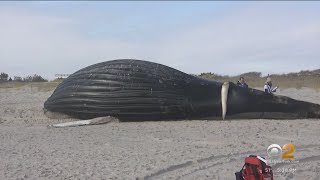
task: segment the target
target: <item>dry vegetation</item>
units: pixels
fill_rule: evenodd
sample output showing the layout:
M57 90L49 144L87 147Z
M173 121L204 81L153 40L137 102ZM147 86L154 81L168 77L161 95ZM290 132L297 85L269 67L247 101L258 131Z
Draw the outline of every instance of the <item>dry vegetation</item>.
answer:
M36 88L41 91L50 91L56 88L62 81L61 79L58 79L53 81L47 82L28 82L12 81L0 82L0 88L14 88L18 89L24 87Z
M295 88L299 89L303 87L308 87L313 89L320 90L320 69L312 71L301 71L297 73L281 74L274 74L270 75L275 86L278 86L283 89L288 88ZM217 81L221 81L223 82L228 81L236 83L239 77L243 76L250 87L257 88L261 89L265 83L266 77L261 76L261 72L250 72L246 73L236 76L225 76L219 75L212 73L202 73L199 75L194 75L203 78ZM38 88L39 90L48 91L53 90L57 85L64 80L60 78L61 79L56 79L52 81L46 82L24 82L14 81L8 82L10 81L2 82L0 80L0 88L18 88L26 86L33 88Z
M281 88L295 88L299 89L303 87L307 87L315 89L320 90L320 69L312 71L301 71L297 73L281 74L274 74L270 75L271 78L273 82L274 86L278 86ZM238 79L242 76L244 77L249 87L260 88L262 88L266 80L266 77L261 76L261 73L257 72L250 72L248 73L243 74L236 76L223 76L211 73L203 73L199 75L198 76L198 77L219 81L230 81L236 83Z

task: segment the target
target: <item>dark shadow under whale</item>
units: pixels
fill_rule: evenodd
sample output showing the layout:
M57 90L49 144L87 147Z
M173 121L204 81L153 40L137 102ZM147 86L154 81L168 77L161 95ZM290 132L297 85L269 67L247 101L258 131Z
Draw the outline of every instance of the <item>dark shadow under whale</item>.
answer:
M89 66L78 71L66 78L54 91L44 104L45 111L56 112L80 119L89 119L98 117L109 116L115 117L122 121L172 120L187 119L196 119L209 118L216 119L253 118L278 119L320 118L320 105L312 103L296 100L288 97L270 94L255 89L238 87L234 83L228 82L223 83L199 78L182 72L164 65L146 61L127 59L122 59L103 62Z

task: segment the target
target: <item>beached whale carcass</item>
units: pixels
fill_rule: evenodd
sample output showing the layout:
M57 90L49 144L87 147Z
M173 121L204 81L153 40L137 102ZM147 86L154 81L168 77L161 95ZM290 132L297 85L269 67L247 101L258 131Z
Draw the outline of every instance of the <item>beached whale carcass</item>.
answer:
M230 82L219 82L207 80L190 75L164 65L147 61L128 59L123 59L103 62L89 66L78 71L66 78L54 91L44 104L45 111L64 114L75 118L86 119L107 116L115 117L122 121L170 120L212 118L220 119L231 118L260 118L275 119L320 118L320 105L316 104L292 99L287 97L270 94L258 90L239 87Z

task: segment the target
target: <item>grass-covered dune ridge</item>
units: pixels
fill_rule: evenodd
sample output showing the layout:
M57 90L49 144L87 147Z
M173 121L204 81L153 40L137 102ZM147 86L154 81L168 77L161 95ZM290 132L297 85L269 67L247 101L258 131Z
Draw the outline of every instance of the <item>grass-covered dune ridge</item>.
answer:
M294 72L285 74L269 74L273 82L274 86L278 86L283 89L290 88L295 88L299 89L303 87L306 87L318 90L320 90L320 69L316 69L318 70ZM217 74L209 72L210 73L192 74L195 76L202 78L223 82L227 81L232 82L236 82L241 76L244 77L248 85L253 88L262 88L265 82L267 77L262 75L262 73L258 72L249 72L234 76L222 75ZM60 78L61 79L56 79L52 81L45 82L13 81L0 81L0 88L18 88L24 86L28 86L38 88L42 90L53 90L59 83L64 80Z

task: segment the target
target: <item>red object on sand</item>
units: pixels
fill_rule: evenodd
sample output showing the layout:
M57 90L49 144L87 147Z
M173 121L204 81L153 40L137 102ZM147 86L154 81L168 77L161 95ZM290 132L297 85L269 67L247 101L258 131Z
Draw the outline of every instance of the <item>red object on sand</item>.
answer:
M266 164L265 160L261 157L253 155L249 155L251 156L245 158L245 164L242 169L238 174L238 176L236 172L237 180L274 180L273 176L272 167ZM241 176L242 174L242 177L238 177Z

